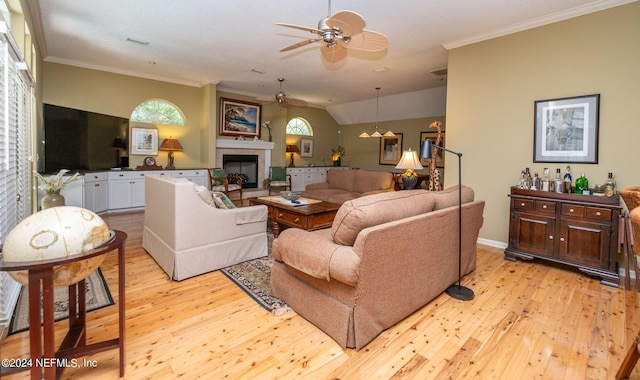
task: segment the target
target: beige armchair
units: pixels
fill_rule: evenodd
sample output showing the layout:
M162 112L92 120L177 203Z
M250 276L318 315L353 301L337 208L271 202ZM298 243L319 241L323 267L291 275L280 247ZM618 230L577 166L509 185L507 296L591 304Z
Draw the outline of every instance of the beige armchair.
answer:
M145 219L142 240L142 246L155 260L171 279L180 280L263 256L268 254L266 229L267 217L267 207L263 205L228 209L219 209L205 200L211 195L205 187L198 188L196 184L183 178L165 177L154 175L145 175Z

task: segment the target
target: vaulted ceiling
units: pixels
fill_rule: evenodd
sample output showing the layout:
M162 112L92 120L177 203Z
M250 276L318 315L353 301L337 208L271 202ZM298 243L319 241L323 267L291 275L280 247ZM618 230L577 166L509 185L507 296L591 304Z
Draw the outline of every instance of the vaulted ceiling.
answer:
M366 28L385 34L389 41L388 49L373 54L350 49L346 59L332 64L322 59L319 42L286 52L279 52L283 47L317 36L304 31L276 26L278 22L315 28L320 20L329 14L327 0L231 0L227 1L209 0L172 1L162 0L36 0L29 2L45 61L53 62L196 86L215 82L219 90L263 98L273 97L279 89L278 77L285 77L284 90L289 97L305 100L311 105L321 107L376 98L375 88L380 86L380 97L446 86L446 76L431 74L447 67L448 49L566 19L627 3L633 0L447 0L333 0L330 13L345 10L357 12L366 20Z

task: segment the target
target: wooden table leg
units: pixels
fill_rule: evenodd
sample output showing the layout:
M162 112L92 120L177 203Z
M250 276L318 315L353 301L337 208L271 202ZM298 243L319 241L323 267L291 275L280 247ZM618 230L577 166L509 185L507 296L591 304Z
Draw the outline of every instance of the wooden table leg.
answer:
M118 279L118 291L119 329L119 350L120 378L124 377L125 373L125 320L125 310L126 306L125 301L125 247L126 237L118 249L119 264Z

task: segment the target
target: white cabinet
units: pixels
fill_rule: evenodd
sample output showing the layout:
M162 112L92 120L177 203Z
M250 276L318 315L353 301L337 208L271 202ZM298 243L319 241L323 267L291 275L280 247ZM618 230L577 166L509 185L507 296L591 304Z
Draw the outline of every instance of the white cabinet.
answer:
M127 208L137 208L144 207L145 192L145 181L144 179L145 173L154 174L167 175L165 173L150 171L146 172L132 171L125 171L121 172L108 172L108 209L111 210Z
M336 169L337 170L349 170L349 167L303 167L297 168L287 167L287 174L291 175L292 187L292 191L304 191L308 184L322 182L326 182L326 174L328 170Z
M85 208L97 213L103 212L108 209L108 174L105 172L98 172L94 173L87 173L84 177L84 208Z
M171 176L179 178L185 178L201 186L207 186L208 174L206 169L191 169L187 170L173 170L168 172Z

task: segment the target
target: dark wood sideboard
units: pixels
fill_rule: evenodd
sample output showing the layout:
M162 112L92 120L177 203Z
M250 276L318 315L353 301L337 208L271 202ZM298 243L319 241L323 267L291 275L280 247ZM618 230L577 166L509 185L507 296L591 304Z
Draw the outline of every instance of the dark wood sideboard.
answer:
M513 260L517 258L528 260L537 258L570 265L588 274L601 277L603 283L614 286L619 286L619 278L617 261L619 216L621 211L619 196L610 197L525 190L512 187L510 194L510 217L508 246L505 250L505 258Z

